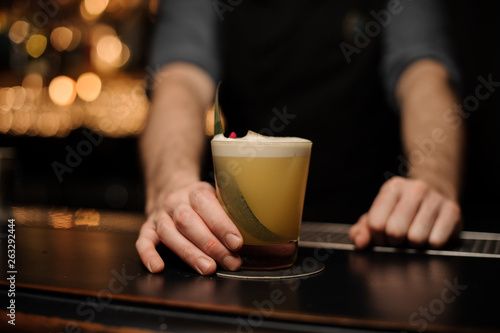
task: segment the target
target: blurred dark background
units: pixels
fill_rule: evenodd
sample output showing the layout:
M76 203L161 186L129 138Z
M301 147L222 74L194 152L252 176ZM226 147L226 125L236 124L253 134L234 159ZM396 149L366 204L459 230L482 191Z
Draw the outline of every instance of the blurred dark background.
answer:
M17 205L35 205L85 207L142 211L144 206L144 192L136 139L143 128L149 102L144 92L144 76L153 70L147 67L147 57L158 0L143 1L137 0L54 0L45 2L29 1L3 1L0 5L0 147L11 147L15 149L0 148L2 200ZM468 130L468 140L463 201L466 229L500 231L500 225L494 215L498 200L500 184L500 135L498 129L500 122L500 88L464 120ZM447 1L451 22L451 37L455 43L457 60L463 73L463 87L461 100L470 95L474 96L479 76L486 78L491 75L494 81L500 81L499 60L500 28L497 23L500 4L495 1L458 1Z
M500 122L500 92L497 88L488 99L481 101L478 109L470 114L465 120L468 131L466 165L462 205L466 229L493 230L500 232L500 224L496 212L500 198L500 134L499 130ZM491 75L494 82L500 82L500 26L498 22L500 10L500 3L496 1L474 1L458 0L460 1L447 1L452 21L452 35L456 48L456 57L463 74L463 84L462 101L468 96L475 96L475 90L479 82L478 77L487 78Z

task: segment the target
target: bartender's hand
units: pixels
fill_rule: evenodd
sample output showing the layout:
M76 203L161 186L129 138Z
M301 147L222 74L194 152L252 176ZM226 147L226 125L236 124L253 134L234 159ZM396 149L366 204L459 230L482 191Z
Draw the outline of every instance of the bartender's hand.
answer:
M141 228L136 247L143 263L152 273L161 272L164 268L164 263L155 247L161 242L190 266L203 275L214 274L218 264L226 270L238 270L241 265L241 259L234 251L240 249L243 243L243 239L239 231L224 211L216 197L214 188L206 182L194 182L171 193L151 210L147 220Z
M450 85L450 77L447 67L433 59L420 59L408 66L401 74L397 84L395 93L401 113L401 134L404 151L408 156L422 149L423 142L434 147L422 160L409 166L408 174L410 178L394 177L388 180L381 188L371 207L350 230L350 236L357 248L364 248L371 244L377 245L381 244L400 245L406 240L413 246L422 246L441 247L462 228L460 208L457 203L462 176L464 136L464 126L457 126L446 120L450 115L461 119L460 108L454 107L459 104L455 93Z
M393 177L382 186L368 213L364 214L350 230L349 235L357 249L363 249L370 245L390 245L394 246L401 245L407 240L411 246L423 246L427 245L436 248L442 247L452 236L461 230L461 215L459 205L454 201L449 199L422 180L410 179L399 177Z

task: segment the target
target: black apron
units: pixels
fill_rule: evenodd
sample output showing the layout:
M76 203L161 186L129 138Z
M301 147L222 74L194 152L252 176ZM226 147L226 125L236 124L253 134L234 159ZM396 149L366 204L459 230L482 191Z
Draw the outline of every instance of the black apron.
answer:
M356 27L364 32L365 24L374 19L369 12L383 9L383 1L302 1L253 0L245 1L225 13L221 28L224 75L220 98L222 110L227 117L226 135L233 130L241 137L251 130L267 135L304 137L313 141L313 146L303 220L345 223L353 223L368 209L388 174L394 172L400 152L398 116L387 106L379 75L380 36L375 36L357 53L350 54L351 62L347 61L339 44L355 46Z

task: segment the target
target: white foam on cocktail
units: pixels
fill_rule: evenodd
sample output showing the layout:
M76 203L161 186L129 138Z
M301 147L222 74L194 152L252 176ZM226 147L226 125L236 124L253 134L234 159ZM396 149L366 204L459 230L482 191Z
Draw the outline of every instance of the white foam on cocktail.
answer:
M312 142L306 139L294 137L273 137L265 136L249 131L246 136L233 139L227 138L222 134L216 135L212 140L212 152L214 156L247 157L283 157L308 156L310 153Z

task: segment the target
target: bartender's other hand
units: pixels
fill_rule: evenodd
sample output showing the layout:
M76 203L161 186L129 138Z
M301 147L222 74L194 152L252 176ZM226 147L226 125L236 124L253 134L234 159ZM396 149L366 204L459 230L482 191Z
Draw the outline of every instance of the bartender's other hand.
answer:
M164 263L155 247L161 242L190 266L202 275L207 275L215 273L217 264L227 270L238 270L241 265L241 259L234 251L240 249L243 243L243 239L240 233L223 209L216 197L215 190L208 182L196 182L180 189L168 195L165 200L152 211L141 228L136 244L136 248L144 265L153 273L160 272L164 269Z
M442 247L454 234L458 234L462 227L460 207L456 202L447 198L422 180L393 177L382 186L368 213L361 216L357 223L350 228L349 235L357 249L363 249L370 245L387 245L396 246L401 245L407 240L411 246L419 247L427 245L434 248Z

